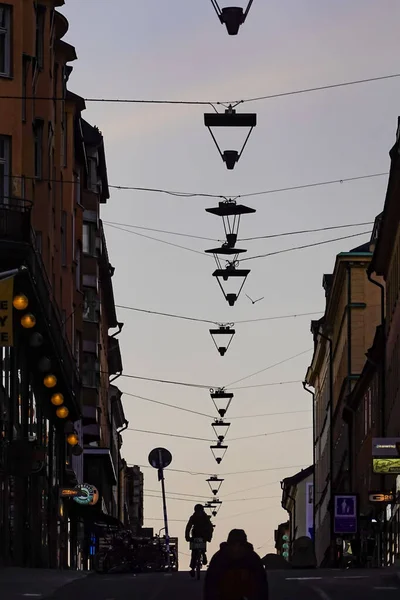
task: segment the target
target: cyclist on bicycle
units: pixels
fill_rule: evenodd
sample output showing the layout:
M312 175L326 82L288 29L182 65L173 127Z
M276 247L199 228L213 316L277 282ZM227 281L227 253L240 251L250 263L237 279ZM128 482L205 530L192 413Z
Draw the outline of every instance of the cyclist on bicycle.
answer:
M268 584L266 572L260 557L254 550L252 545L248 543L246 533L242 530L236 529L231 531L226 542L222 543L219 550L212 558L205 577L204 600L241 600L245 598L249 600L268 600Z
M197 503L194 508L194 512L187 524L185 534L186 541L189 542L195 538L199 538L207 542L211 542L213 533L213 526L210 518L205 512L203 505ZM196 551L192 549L190 567L190 573L191 577L195 577L196 557ZM205 552L203 552L203 565L207 565L207 557Z

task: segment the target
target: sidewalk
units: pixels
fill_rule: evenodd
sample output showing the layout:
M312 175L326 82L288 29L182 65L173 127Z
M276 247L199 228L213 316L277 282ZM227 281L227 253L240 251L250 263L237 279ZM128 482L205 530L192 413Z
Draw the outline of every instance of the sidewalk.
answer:
M84 579L91 574L90 572L74 571L65 570L65 571L45 569L0 568L0 594L1 600L22 600L25 598L35 598L39 600L51 596L56 590L77 580Z

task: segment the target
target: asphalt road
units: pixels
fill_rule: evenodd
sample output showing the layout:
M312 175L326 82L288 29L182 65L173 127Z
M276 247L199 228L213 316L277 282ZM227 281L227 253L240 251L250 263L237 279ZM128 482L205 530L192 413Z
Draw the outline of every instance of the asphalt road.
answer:
M39 571L24 579L23 573L14 579L9 575L7 582L0 577L0 600L48 599L55 600L86 600L90 598L101 600L202 600L202 583L192 580L186 572L169 575L93 575L70 582L66 580L66 573L60 583L60 587L55 591L55 584L52 579L50 588L48 580L43 579ZM400 578L394 571L384 570L351 570L347 571L325 570L301 571L269 571L270 593L270 600L353 600L358 597L364 600L388 599L400 600Z

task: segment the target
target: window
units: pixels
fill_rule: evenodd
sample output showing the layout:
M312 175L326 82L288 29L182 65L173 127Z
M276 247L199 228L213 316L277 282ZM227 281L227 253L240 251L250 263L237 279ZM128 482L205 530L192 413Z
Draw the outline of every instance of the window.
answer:
M34 173L36 178L41 179L43 175L42 170L43 164L43 120L36 119L34 123Z
M83 254L89 254L94 256L96 251L96 228L94 224L90 223L83 223Z
M54 153L53 146L54 134L54 130L51 122L49 122L48 125L48 184L50 189L51 189L53 184L52 179L53 165Z
M76 204L81 204L81 188L80 175L78 174L74 174L75 188L75 200Z
M85 387L97 387L97 373L96 369L97 365L96 355L91 353L83 352L82 369L82 382Z
M11 154L10 149L11 144L10 142L10 138L6 136L0 136L0 202L5 203L9 203L10 179L10 158Z
M95 192L97 191L97 163L96 158L92 157L88 157L88 189Z
M7 77L11 77L11 62L10 58L11 54L11 7L1 2L0 7L0 76Z
M44 41L45 19L45 7L41 5L37 5L36 10L36 54L37 66L40 70L43 69L44 63Z
M97 322L98 320L98 299L97 295L96 290L87 287L84 291L84 303L83 318L88 321Z
M27 83L29 67L30 57L24 54L23 56L22 77L22 118L23 122L26 122L26 107L27 87Z
M80 359L81 349L81 333L77 331L76 333L75 344L75 358L78 370L80 369L80 363L81 363Z
M68 117L67 113L64 113L62 127L62 145L61 149L62 153L62 166L65 167L67 166L67 156L68 148L67 129Z
M75 256L76 264L76 288L78 291L81 290L81 248L79 244L79 242L76 246L76 258Z
M58 101L57 103L58 94L57 96L58 88L58 80L59 64L55 62L54 69L53 90L53 100L54 118L54 122L57 123L57 115L58 109L57 110Z
M67 266L67 214L64 210L61 216L61 262L62 266Z

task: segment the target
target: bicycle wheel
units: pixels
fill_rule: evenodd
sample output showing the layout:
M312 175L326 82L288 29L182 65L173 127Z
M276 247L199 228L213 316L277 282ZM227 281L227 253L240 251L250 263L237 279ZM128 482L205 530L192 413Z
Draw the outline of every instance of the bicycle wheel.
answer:
M200 574L202 566L201 559L201 552L198 551L197 553L196 564L196 579L199 580L200 580Z

